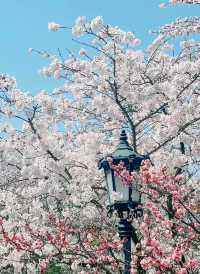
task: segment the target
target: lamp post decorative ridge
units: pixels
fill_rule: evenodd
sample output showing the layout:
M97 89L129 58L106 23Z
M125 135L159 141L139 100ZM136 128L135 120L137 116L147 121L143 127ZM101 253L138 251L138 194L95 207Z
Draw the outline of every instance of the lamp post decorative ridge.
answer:
M99 169L103 168L105 174L108 192L109 200L108 212L108 216L112 215L113 211L117 212L117 214L120 220L118 226L118 230L120 238L124 240L123 246L124 258L124 274L130 274L131 264L131 239L134 239L135 231L132 222L133 218L142 217L143 211L141 205L141 195L137 188L137 182L127 185L123 183L120 177L116 175L114 171L110 165L108 158L112 159L112 164L117 165L123 162L124 166L131 176L131 174L134 171L139 172L140 166L142 161L150 158L147 156L141 155L134 151L132 147L128 144L127 136L125 130L122 130L120 136L120 140L119 144L113 153L101 159L98 164Z

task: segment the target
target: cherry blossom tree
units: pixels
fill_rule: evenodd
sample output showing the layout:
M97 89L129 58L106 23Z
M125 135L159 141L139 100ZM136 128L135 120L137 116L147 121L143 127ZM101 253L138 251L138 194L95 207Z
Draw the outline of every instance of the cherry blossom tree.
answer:
M200 4L200 1L198 0L169 0L168 3L169 4L173 5L178 4ZM160 7L164 7L163 4L165 3L160 4L163 5Z
M122 162L119 166L112 166L116 173L128 184L134 184L136 179L143 197L144 217L134 221L135 232L133 236L134 247L131 273L174 273L178 274L199 273L199 236L200 232L199 207L199 184L200 146L199 142L200 120L200 45L198 40L183 38L178 48L173 42L174 36L189 35L199 32L199 18L179 19L173 23L162 27L156 34L156 38L145 51L139 49L140 40L131 32L126 32L117 27L113 27L104 23L100 15L89 22L82 16L77 18L72 30L74 41L80 45L79 55L69 51L58 56L32 49L29 51L38 53L48 60L48 66L41 69L40 73L46 77L52 77L60 81L60 86L50 94L44 91L34 96L17 88L16 79L5 74L0 75L0 95L1 131L0 154L1 165L0 218L1 235L0 244L0 257L2 270L9 268L16 273L50 273L51 269L56 273L79 273L83 274L102 273L121 273L123 266L121 254L122 241L118 238L115 215L108 219L106 207L108 203L104 176L97 168L97 163L100 158L113 150L116 144L121 127L125 128L129 135L129 141L134 150L150 157L151 161L143 162L140 173L128 176ZM57 23L52 22L48 24L49 31L56 31L66 28ZM198 4L199 1L169 1L177 4L180 2Z

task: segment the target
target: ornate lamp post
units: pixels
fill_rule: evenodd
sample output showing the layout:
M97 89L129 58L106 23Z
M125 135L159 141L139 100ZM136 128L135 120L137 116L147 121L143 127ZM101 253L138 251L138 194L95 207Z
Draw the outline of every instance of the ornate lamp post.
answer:
M104 158L99 161L99 169L103 168L105 173L106 180L109 198L109 213L116 211L120 219L119 223L118 228L119 235L121 239L125 239L123 246L125 265L124 270L124 274L130 274L131 254L131 239L133 239L134 233L134 229L132 225L132 221L133 217L141 217L143 213L142 208L138 207L141 203L141 196L137 188L137 184L132 185L127 185L122 182L120 177L116 175L114 171L111 167L107 159L110 157L112 158L112 164L116 165L123 161L125 167L129 172L129 174L134 171L139 171L140 167L142 161L148 158L135 152L132 147L128 144L127 137L125 130L122 130L120 136L120 142L115 151L107 157Z

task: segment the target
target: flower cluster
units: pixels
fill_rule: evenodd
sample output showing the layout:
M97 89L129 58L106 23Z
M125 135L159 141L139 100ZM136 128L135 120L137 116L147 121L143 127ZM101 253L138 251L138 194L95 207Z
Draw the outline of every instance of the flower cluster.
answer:
M186 18L182 18L178 19L174 22L170 24L168 24L164 26L160 29L160 33L165 35L174 37L182 35L190 35L195 33L199 33L200 29L200 18L198 17L190 17Z
M53 22L49 22L48 25L48 30L50 31L54 31L55 32L59 30L60 26L60 24Z
M107 159L111 169L114 171L116 177L117 175L121 180L122 184L127 185L127 186L132 185L137 176L135 172L131 172L131 173L127 170L123 161L120 161L119 164L116 165L112 163L112 159L113 158L109 157Z

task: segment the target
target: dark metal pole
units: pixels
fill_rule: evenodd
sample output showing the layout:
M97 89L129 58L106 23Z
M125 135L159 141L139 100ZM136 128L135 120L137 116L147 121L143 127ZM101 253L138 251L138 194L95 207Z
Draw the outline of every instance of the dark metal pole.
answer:
M130 274L131 266L131 240L133 233L133 229L134 231L132 224L125 219L120 219L120 221L118 227L119 234L120 238L125 240L123 244L124 260L124 270L123 274Z
M131 264L131 239L129 236L126 241L123 243L124 259L124 272L122 273L126 274L130 274Z

